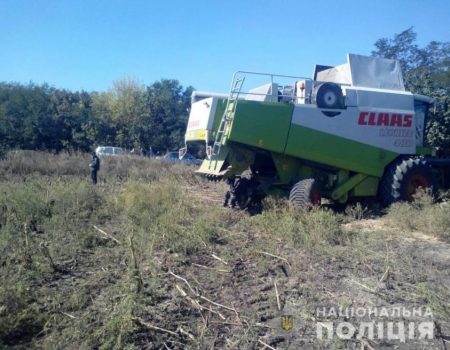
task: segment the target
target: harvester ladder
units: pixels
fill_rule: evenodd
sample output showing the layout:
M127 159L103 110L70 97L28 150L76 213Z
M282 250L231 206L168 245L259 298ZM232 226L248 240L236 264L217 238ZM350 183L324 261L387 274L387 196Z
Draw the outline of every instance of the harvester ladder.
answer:
M223 143L226 126L228 122L232 120L236 109L237 104L236 101L238 100L245 78L244 76L240 79L236 79L233 84L230 90L229 98L228 98L226 107L220 122L213 146L212 153L212 157L217 156L220 152L221 147Z

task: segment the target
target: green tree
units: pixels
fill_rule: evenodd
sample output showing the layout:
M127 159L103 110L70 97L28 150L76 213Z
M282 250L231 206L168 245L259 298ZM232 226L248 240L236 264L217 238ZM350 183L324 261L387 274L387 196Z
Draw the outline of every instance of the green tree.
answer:
M138 146L139 142L140 128L144 122L146 109L145 110L144 97L145 89L144 85L137 81L130 79L122 79L114 82L112 87L109 91L102 93L96 93L92 95L93 103L93 113L95 120L94 126L95 130L96 143L116 145L128 148Z
M47 145L47 149L52 149L59 151L63 149L88 151L92 142L86 127L91 116L91 99L89 94L85 92L77 92L73 93L65 90L55 90L51 92L49 105L50 113L50 117L52 121L53 130L46 130L47 133L46 138L51 144Z
M427 139L429 144L433 146L439 146L445 153L450 154L450 112L449 108L450 100L450 43L433 41L421 49L416 43L417 36L412 27L402 32L394 35L393 39L382 38L375 42L375 49L372 53L373 56L395 59L399 60L402 67L403 75L406 89L414 93L421 94L431 97L434 101L434 107L430 111L427 129Z
M177 80L171 80L163 79L160 81L156 82L147 88L146 95L146 103L149 113L149 121L147 125L148 129L147 137L149 145L155 150L160 152L177 149L183 145L184 141L184 134L187 124L190 102L190 96L193 90L192 87L183 88Z
M91 94L92 102L92 116L86 127L90 136L93 141L92 146L97 145L116 145L116 135L117 133L115 121L113 118L113 94L110 92L104 92L102 93L94 92Z
M115 122L117 130L116 139L119 145L129 148L138 147L142 146L142 134L145 129L145 125L148 119L148 113L145 104L145 88L143 84L138 81L130 79L122 79L114 82L112 92L113 97L112 112L113 119Z
M89 94L85 92L77 92L73 93L65 90L58 90L47 85L37 86L33 84L26 85L0 83L0 148L5 150L14 148L50 150L58 152L64 149L87 150L92 142L85 126L89 123L91 107L91 99Z
M46 131L55 129L54 128L49 111L49 94L53 90L46 85L40 86L36 86L32 84L25 86L18 84L6 84L4 83L0 85L0 141L4 149L18 148L39 149L47 149L48 139L46 139Z

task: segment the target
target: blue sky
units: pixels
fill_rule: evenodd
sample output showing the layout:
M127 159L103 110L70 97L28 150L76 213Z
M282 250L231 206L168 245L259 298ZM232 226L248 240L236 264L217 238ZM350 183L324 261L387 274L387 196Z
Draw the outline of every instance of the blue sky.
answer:
M450 0L423 1L419 0L335 1L267 0L191 1L83 0L0 0L0 81L31 82L39 84L46 82L53 86L72 90L103 91L111 87L114 80L125 78L137 79L146 85L162 78L178 79L183 86L191 85L200 90L224 92L228 90L232 73L238 69L294 75L311 76L314 63L334 65L345 62L346 53L370 54L374 42L381 37L391 37L413 25L418 35L418 42L422 47L432 40L450 41Z

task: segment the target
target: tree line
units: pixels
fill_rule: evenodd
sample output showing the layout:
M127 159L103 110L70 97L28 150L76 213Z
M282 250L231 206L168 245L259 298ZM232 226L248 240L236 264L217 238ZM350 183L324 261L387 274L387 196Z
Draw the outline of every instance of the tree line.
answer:
M183 88L177 80L162 80L146 86L134 80L124 79L115 82L108 92L73 92L44 85L8 83L0 83L0 146L1 150L18 149L32 149L58 152L63 150L86 151L92 150L95 145L113 145L127 148L140 147L147 149L151 146L156 152L179 148L184 143L184 134L189 112L192 87Z
M193 90L191 86L185 88L176 80L163 79L147 86L131 79L124 79L115 82L110 90L103 92L74 92L45 85L9 83L0 83L0 152L12 149L34 149L58 152L64 150L90 151L96 145L113 145L127 148L140 147L147 149L151 146L154 151L161 152L178 149L184 142L184 134L190 109L190 96ZM440 147L445 153L450 154L450 113L449 109L450 97L450 43L432 42L421 49L416 42L417 36L412 27L391 38L383 38L376 41L372 55L381 57L398 59L402 66L406 90L432 97L434 101L434 107L430 112L427 130L428 145Z

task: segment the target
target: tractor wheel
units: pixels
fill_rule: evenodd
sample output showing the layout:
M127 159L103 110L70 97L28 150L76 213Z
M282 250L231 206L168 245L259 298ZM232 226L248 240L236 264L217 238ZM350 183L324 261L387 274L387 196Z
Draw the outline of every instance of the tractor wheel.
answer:
M411 201L414 199L414 195L420 187L426 190L431 190L431 193L434 194L435 184L434 176L430 167L422 158L407 158L405 159L401 159L388 166L380 183L379 196L383 204L387 206L397 201Z
M251 202L252 194L254 190L255 185L253 177L251 171L246 170L239 176L235 180L233 186L233 198L231 202L233 208L237 207L242 210L247 210Z
M253 215L261 212L262 208L262 201L263 195L258 189L258 182L251 171L244 171L240 176L236 178L230 190L232 194L230 192L231 198L231 207L237 209L244 210Z
M249 191L250 191L249 185L246 179L238 178L234 184L235 188L234 187L235 193L236 203L239 208L239 209L244 210L246 209L250 201Z
M309 208L315 206L320 206L321 202L321 196L319 187L314 179L305 179L296 183L291 189L289 197L289 201L302 208Z
M344 108L343 96L341 88L337 84L331 83L323 83L317 87L316 101L318 108L336 109L340 109Z

